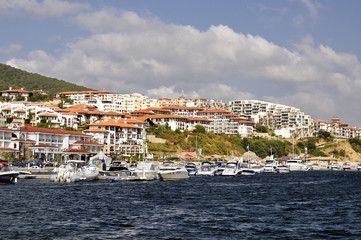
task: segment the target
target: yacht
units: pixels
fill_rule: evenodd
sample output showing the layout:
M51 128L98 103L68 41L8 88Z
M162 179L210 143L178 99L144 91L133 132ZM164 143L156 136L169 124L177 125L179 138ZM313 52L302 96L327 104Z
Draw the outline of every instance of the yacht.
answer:
M200 166L200 167L197 172L197 175L202 176L215 176L217 171L216 165L215 165L208 161L203 161Z
M196 163L188 162L185 166L190 176L191 175L196 175L197 173L197 165L195 164Z
M100 175L107 176L114 176L122 178L124 180L138 179L138 178L137 174L133 171L130 170L130 168L129 164L125 161L114 161L110 166L108 170L100 170L99 173Z
M332 171L338 171L342 170L342 166L341 168L340 164L336 163L331 163L330 168Z
M314 170L321 170L320 165L318 163L314 163L311 165L311 169Z
M264 172L267 173L275 173L276 171L277 165L278 165L276 161L272 158L270 159L265 161L264 168Z
M238 168L238 162L234 161L229 161L231 162L227 162L225 167L222 173L222 176L236 176L241 174L241 169Z
M345 171L351 171L351 165L349 163L345 163L342 165L342 169Z
M188 180L189 178L189 174L185 166L183 165L162 165L159 167L159 171L160 179L164 181L177 181Z
M66 165L64 166L66 167L59 168L57 175L54 175L50 176L50 181L55 182L71 182L88 181L96 180L99 174L99 169L97 166L93 165L88 165L84 162L86 161L78 160L68 160Z
M286 165L287 166L289 167L290 171L308 171L308 168L306 164L303 164L301 159L295 158L291 158L287 160Z
M253 175L255 174L255 170L251 168L249 164L248 163L244 163L240 165L239 168L241 172L241 175Z
M280 165L276 166L276 172L279 173L288 173L290 172L290 168L286 165Z
M154 180L158 180L160 179L159 172L159 167L158 163L151 161L145 161L138 163L138 164L134 171L136 173L140 180L150 180L150 181Z

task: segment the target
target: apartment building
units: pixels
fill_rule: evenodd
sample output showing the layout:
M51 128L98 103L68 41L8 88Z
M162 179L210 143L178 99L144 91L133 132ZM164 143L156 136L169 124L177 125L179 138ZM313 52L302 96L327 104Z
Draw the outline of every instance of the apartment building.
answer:
M277 131L282 134L288 132L289 134L293 133L297 133L300 137L312 136L312 127L313 121L309 115L306 115L298 109L296 108L284 105L255 100L236 100L230 102L230 110L239 116L243 117L260 124L267 126L272 129L281 131Z
M69 156L75 159L86 159L100 151L102 145L91 141L92 136L78 132L55 129L40 128L29 126L23 126L18 128L0 128L0 152L12 152L17 157L21 157L30 158L30 156L34 156L39 159L48 160L54 159L56 154L60 154L62 155L70 149L72 150L72 154L77 156Z
M95 142L99 143L104 145L103 152L107 154L113 153L118 154L128 154L126 155L143 154L145 151L145 145L146 137L145 122L137 120L117 119L103 119L95 123L88 124L89 129L85 130L84 129L84 133L91 134Z

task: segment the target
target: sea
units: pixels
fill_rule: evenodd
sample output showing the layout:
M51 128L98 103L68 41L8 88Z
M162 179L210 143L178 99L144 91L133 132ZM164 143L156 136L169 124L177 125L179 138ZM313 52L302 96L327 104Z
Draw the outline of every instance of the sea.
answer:
M0 185L1 219L0 239L361 239L361 172L331 171L309 171L307 172L293 172L286 174L259 174L252 176L224 177L220 176L210 177L191 177L188 181L176 182L148 181L125 182L99 181L71 183L55 183L48 180L20 179L17 184Z

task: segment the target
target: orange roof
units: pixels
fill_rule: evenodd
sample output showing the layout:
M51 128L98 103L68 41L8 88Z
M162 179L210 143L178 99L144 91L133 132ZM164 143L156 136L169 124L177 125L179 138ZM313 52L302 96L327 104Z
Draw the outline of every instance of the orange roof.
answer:
M197 117L192 117L194 118L189 118L188 121L204 121L211 122L213 121L208 119Z
M234 114L224 114L223 116L237 117L240 117L238 115Z
M204 110L203 108L195 107L178 106L164 106L166 107L162 107L162 109L178 109L193 110Z
M145 121L147 119L160 119L164 118L177 119L186 119L188 118L176 115L172 115L168 114L169 115L150 115L142 116L137 118L138 120Z
M241 120L243 121L239 121L239 123L248 123L255 124L255 122L251 121L247 121Z
M315 120L312 122L319 123L325 123L325 121L321 120Z
M0 91L1 92L5 92L12 93L10 92L16 93L14 92L25 93L30 93L32 92L20 89L11 89L13 90L8 90Z
M3 111L11 111L11 108L5 108L3 109L1 110Z
M134 125L122 122L117 121L117 119L109 119L106 121L100 122L89 124L87 125L90 126L116 126L126 128L134 128L141 129L143 128Z
M146 110L137 110L130 113L133 114L139 114L137 113L145 114L149 114L150 115L154 114L154 112Z
M108 130L100 129L87 129L82 132L98 132L109 133L109 131Z
M58 129L49 129L45 128L33 127L28 125L26 126L21 127L20 131L25 132L40 132L54 134L59 134L76 135L88 136L90 137L91 135L84 134L79 132L66 130ZM16 131L18 131L17 129Z
M96 142L86 141L77 141L72 144L81 144L96 145L104 145Z
M219 109L215 110L206 110L200 111L197 113L230 113L230 112L225 110Z
M19 151L17 149L7 148L0 148L0 151Z
M170 111L165 109L159 108L148 108L144 110L153 111L159 111L166 112L170 112Z
M57 117L59 115L55 114L54 114L46 112L46 113L39 114L39 116L53 117Z
M29 148L41 148L39 147L48 148L58 148L55 146L44 144L40 144L38 145L34 145Z
M26 112L26 110L22 109L18 109L18 110L13 111L15 112Z

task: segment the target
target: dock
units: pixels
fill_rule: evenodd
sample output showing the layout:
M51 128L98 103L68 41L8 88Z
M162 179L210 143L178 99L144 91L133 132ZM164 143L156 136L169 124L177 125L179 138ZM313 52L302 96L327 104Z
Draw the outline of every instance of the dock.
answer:
M139 181L141 180L137 177L127 177L109 176L98 176L96 180L109 181L114 181L112 182L119 181ZM19 179L50 179L50 177L51 175L55 175L55 173L54 174L20 174L19 177L18 175Z

